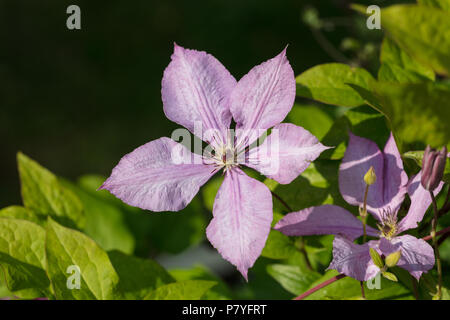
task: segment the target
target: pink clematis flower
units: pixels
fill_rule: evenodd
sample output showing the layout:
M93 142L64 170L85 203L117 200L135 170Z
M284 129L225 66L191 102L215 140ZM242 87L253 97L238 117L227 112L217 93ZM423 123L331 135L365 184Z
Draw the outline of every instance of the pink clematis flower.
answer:
M308 208L297 212L290 213L278 222L274 228L289 236L313 235L318 234L336 234L333 244L333 259L328 269L335 269L344 274L360 281L365 281L374 277L380 270L373 262L370 255L370 248L376 249L379 254L387 256L391 253L401 251L401 257L397 265L407 270L413 276L419 280L422 273L431 269L434 265L434 254L433 249L427 242L409 235L399 235L404 231L416 227L423 217L432 201L429 192L421 186L421 171L409 180L403 168L401 157L392 134L382 152L374 142L367 139L356 136L350 133L349 143L339 170L339 188L343 197L349 204L361 207L364 202L364 193L366 186L363 177L370 167L373 167L377 178L375 183L369 187L367 199L367 209L377 221L379 230L366 226L367 235L379 238L360 245L352 242L363 234L363 227L361 221L345 209L334 205L326 205ZM402 220L398 222L397 215L399 208L405 197L407 192L411 200L411 204L408 212ZM434 193L437 194L442 189L442 181Z
M183 126L195 135L195 127L199 124L207 131L214 132L200 137L210 145L211 151L205 155L194 154L175 141L165 137L149 142L123 157L102 186L127 204L153 211L177 211L183 209L193 198L202 186L219 170L224 169L225 178L216 196L213 209L213 218L206 230L208 239L224 258L234 265L247 280L247 271L254 263L264 247L272 221L272 199L270 191L263 183L249 177L240 169L240 165L246 165L284 184L289 183L308 167L309 163L314 160L327 148L306 130L293 124L281 123L293 106L296 88L294 74L283 50L279 55L255 67L238 82L216 58L205 52L185 49L175 44L174 52L162 80L162 98L165 115L171 120ZM251 144L256 140L255 129L266 130L270 128L274 131L259 147L251 148ZM236 135L231 139L230 128L232 117L236 123ZM278 171L268 170L272 161L279 161ZM271 145L279 145L277 152L267 152Z

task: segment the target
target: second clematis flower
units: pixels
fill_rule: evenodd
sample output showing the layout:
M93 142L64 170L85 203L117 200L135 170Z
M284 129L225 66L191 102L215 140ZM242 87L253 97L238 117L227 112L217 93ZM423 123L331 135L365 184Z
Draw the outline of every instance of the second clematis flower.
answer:
M147 143L124 156L101 187L108 190L127 204L151 211L178 211L186 207L202 186L218 171L224 170L224 180L216 196L213 208L213 218L206 230L207 238L223 257L234 265L246 279L248 270L260 255L269 233L272 220L272 198L270 190L262 183L246 175L241 169L242 164L250 167L283 184L289 183L326 149L311 133L301 127L291 124L281 123L293 106L296 87L294 73L286 57L286 49L275 57L253 68L238 82L216 58L205 52L182 48L176 44L170 63L164 72L162 83L162 97L164 112L166 117L196 134L196 127L201 126L208 134L199 135L209 146L209 151L203 154L193 153L182 145L169 138L164 137ZM272 128L272 132L260 146L253 146L260 132ZM236 123L236 133L231 135L232 118ZM272 162L278 162L275 171L272 166Z
M336 234L333 244L333 259L328 269L335 269L344 274L360 281L366 281L376 276L380 269L372 260L370 253L370 247L386 257L392 253L400 251L401 256L397 266L405 269L417 279L434 266L435 259L433 249L427 242L409 235L400 235L404 231L417 227L417 223L421 221L432 201L429 191L425 190L421 184L421 172L409 179L403 168L402 160L394 139L391 134L382 152L373 141L349 133L349 143L339 170L339 189L345 201L352 205L363 207L366 185L364 177L366 173L374 172L376 176L368 190L366 201L367 211L371 213L377 221L378 230L367 225L366 231L367 235L379 238L360 245L352 242L363 234L363 226L361 221L348 211L338 206L330 205L309 208L288 214L276 224L274 228L289 236L297 236L321 234ZM398 221L397 214L407 192L411 200L408 212L402 220ZM434 192L436 195L442 189L442 181Z

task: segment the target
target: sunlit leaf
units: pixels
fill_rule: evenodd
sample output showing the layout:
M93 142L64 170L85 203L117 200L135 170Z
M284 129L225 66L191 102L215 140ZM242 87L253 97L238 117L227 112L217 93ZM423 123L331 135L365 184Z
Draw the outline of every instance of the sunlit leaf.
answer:
M0 264L4 272L7 288L17 296L23 298L32 298L50 296L49 281L45 271L46 260L45 255L45 229L35 223L24 220L9 218L0 218Z
M311 271L306 271L297 266L291 265L274 264L267 266L267 271L276 281L280 283L282 287L291 293L297 296L301 294L307 290L311 285L314 282L322 276L319 273Z
M200 300L206 293L210 289L218 283L214 281L200 280L186 280L178 282L169 284L158 288L145 297L145 300Z
M107 252L111 262L119 277L119 283L117 288L118 294L121 298L128 299L142 299L151 292L157 288L175 281L169 273L161 266L156 262L150 259L143 259L128 255L116 250Z
M231 292L224 281L212 273L210 270L203 266L199 265L189 269L173 269L168 271L177 281L194 280L207 280L216 282L217 284L206 292L202 298L206 300L226 300L231 298Z
M42 215L48 215L61 224L82 229L85 223L85 218L82 204L78 197L70 190L64 187L60 182L56 176L46 169L41 166L35 161L29 158L22 153L18 153L17 158L21 184L21 189L24 206L29 209Z
M328 114L324 112L315 105L305 105L295 104L287 116L287 122L297 125L302 127L310 132L320 140L322 139L331 127L333 123L332 118Z
M436 8L426 6L414 5L394 5L381 10L381 23L383 28L388 32L388 36L392 38L401 48L424 65L428 66L438 73L447 75L450 74L450 20L447 12Z
M347 107L352 107L364 104L364 100L347 85L354 84L362 87L367 88L369 83L373 78L369 72L361 68L351 67L347 65L338 63L330 63L316 66L305 71L296 78L297 86L297 95L303 97L310 98L328 104Z
M113 299L116 295L116 288L119 281L119 278L106 252L99 247L93 240L80 232L62 226L49 218L47 225L46 250L47 262L47 272L49 277L57 299L80 300L98 300ZM68 283L76 286L76 278L79 274L80 280L80 288L68 286Z

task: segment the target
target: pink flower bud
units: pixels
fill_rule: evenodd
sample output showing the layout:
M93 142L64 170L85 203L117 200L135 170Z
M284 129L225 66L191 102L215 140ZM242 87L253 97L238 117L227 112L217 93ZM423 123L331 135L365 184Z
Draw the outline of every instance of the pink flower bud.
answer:
M447 153L447 149L448 148L444 147L439 151L430 148L430 146L427 146L422 161L422 170L421 183L423 187L427 190L432 191L438 186L443 177L445 167L446 163Z

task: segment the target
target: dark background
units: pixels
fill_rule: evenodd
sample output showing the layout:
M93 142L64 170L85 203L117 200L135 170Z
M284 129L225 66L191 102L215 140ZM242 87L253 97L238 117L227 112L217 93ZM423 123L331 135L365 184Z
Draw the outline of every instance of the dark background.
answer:
M339 50L344 37L356 38L362 45L373 42L378 45L382 31L369 32L364 26L365 19L348 8L349 1L339 0L317 1L210 0L112 1L47 1L0 0L0 6L0 201L1 207L20 203L20 191L15 159L16 153L20 150L57 174L72 179L87 173L107 175L122 156L136 147L161 136L169 136L177 126L164 117L160 93L163 70L169 63L174 41L185 47L208 51L219 59L238 80L254 66L276 55L288 44L288 58L296 75L317 64L336 61L336 57L325 50L302 19L302 13L309 5L317 8L320 16L334 20L322 33ZM66 7L75 3L81 7L81 30L67 30L66 25ZM376 50L356 62L372 69L377 54ZM387 6L391 1L358 1ZM342 54L355 61L356 52L348 51Z

